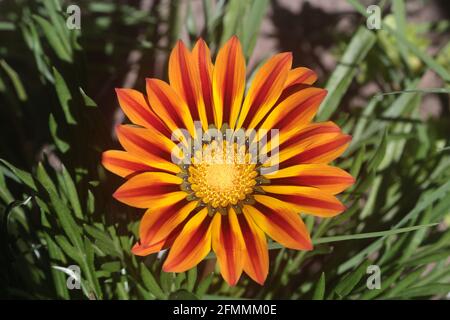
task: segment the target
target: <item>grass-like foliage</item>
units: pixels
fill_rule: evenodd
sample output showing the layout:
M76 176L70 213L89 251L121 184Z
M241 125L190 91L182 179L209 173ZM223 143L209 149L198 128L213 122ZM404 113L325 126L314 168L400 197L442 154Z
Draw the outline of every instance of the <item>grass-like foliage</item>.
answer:
M444 298L450 291L449 255L450 251L450 115L449 111L450 43L445 44L430 54L427 32L442 34L449 31L449 23L411 24L406 17L404 1L385 1L382 30L369 30L366 26L366 9L356 0L347 1L354 7L357 23L350 35L335 35L336 42L329 45L338 62L332 73L321 76L318 84L327 88L328 94L317 117L321 121L332 119L354 138L338 165L356 177L356 184L340 197L349 208L340 216L329 220L304 216L316 248L309 252L298 252L271 244L269 277L263 287L243 276L236 287L229 287L217 272L214 256L210 256L197 267L185 273L175 274L161 272L162 258L155 254L143 258L132 255L129 249L137 239L138 222L142 212L119 204L110 196L121 181L101 168L100 153L115 146L113 124L121 121L113 87L144 87L144 79L165 70L169 50L181 35L193 41L200 35L208 42L213 53L234 33L240 37L246 58L251 57L270 3L266 0L203 0L200 13L189 0L155 1L151 7L141 7L143 1L81 1L81 30L69 30L66 26L68 1L54 0L24 1L0 1L0 215L1 221L0 298L50 299L389 299ZM349 95L367 84L375 84L379 93L368 96L361 108L346 107ZM424 118L418 111L426 95L434 95L444 107L439 117ZM381 272L381 289L369 290L366 286L368 265L378 265ZM71 265L79 266L81 273L81 290L69 290L66 284ZM425 89L420 86L421 79L430 72L442 79L442 87ZM200 29L199 16L205 22Z

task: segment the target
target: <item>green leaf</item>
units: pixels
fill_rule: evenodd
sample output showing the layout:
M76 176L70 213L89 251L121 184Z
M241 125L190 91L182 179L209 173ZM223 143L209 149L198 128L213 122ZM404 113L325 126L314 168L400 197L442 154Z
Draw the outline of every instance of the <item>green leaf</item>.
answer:
M142 262L140 265L140 270L143 283L147 290L151 292L157 299L166 299L166 295L158 284L153 275Z
M193 267L187 271L187 288L185 288L189 291L193 291L197 278L197 267Z
M79 91L82 96L85 106L90 107L97 107L97 105L95 101L87 95L81 87L79 87Z
M349 273L341 280L335 288L334 291L338 296L342 298L347 297L358 284L367 271L367 267L370 265L370 261L366 259L356 270Z
M447 284L441 283L434 283L436 284L431 284L418 287L411 288L406 292L402 293L402 296L396 298L408 298L427 297L437 295L443 296L447 295L450 291L450 284L446 283Z
M37 188L35 183L31 174L27 172L16 167L5 160L1 159L0 158L0 163L1 163L7 168L13 172L15 176L27 186L31 188L32 190L37 191Z
M437 189L430 192L422 195L414 209L412 210L399 221L394 227L394 229L400 230L399 228L411 219L415 218L418 214L422 212L427 208L432 205L433 202L442 198L450 192L450 181L441 186ZM388 235L383 235L382 237L364 249L347 261L340 266L338 270L338 274L345 271L357 264L367 255L373 252L381 247L385 238Z
M172 285L174 280L174 274L170 272L167 272L161 271L160 276L160 282L162 290L166 293L170 293L172 289Z
M55 80L55 87L58 98L66 119L67 123L73 125L77 124L77 123L70 109L70 103L72 100L72 95L64 79L57 69L53 67L53 73Z
M70 145L58 137L58 125L53 115L53 114L50 113L49 120L49 129L56 146L62 153L66 153L70 148Z
M72 58L71 54L64 45L64 43L60 37L59 37L55 27L50 23L42 17L37 15L33 15L34 20L35 20L42 30L49 43L51 47L59 58L64 61L71 63L72 62Z
M243 51L247 61L252 54L252 53L256 43L262 21L267 10L269 0L253 0L248 11L248 13L243 20L243 26L240 39L243 47Z
M51 267L51 271L54 283L57 296L61 299L69 299L69 294L67 286L67 280L65 275L57 270ZM49 257L54 261L60 263L65 263L64 255L61 250L56 244L51 237L47 234L44 235L46 241Z
M198 300L198 297L194 294L184 289L180 289L180 290L173 292L169 295L169 300Z
M81 207L80 202L76 188L74 182L71 177L69 173L64 165L62 165L62 172L63 180L65 184L67 191L67 196L77 218L82 219L83 217L83 213Z
M10 79L12 83L18 97L20 101L26 101L28 97L27 96L26 91L20 78L17 72L9 66L9 65L5 60L1 59L0 61L0 65L6 73Z
M36 172L38 181L39 181L48 194L54 210L58 218L58 221L71 242L72 242L77 249L81 251L83 250L83 242L80 233L80 229L73 217L71 212L67 206L61 200L59 195L57 194L55 186L45 170L41 163L39 163Z
M321 105L318 114L318 121L323 121L329 118L334 112L336 110L344 95L347 91L357 71L357 68L364 59L375 43L376 39L375 35L365 27L360 27L352 38L340 62L326 84L326 88L328 92L327 96Z
M312 300L323 300L325 295L325 282L326 284L325 278L325 274L326 273L322 272L321 276L317 284L316 285L313 295Z
M211 284L212 280L214 276L214 273L211 273L205 277L199 284L197 287L196 291L196 295L200 297L202 297L205 295L209 288Z
M221 46L227 41L234 35L238 34L238 29L246 10L246 6L249 3L244 1L238 0L229 0L225 9L225 14L223 20L223 31L220 43Z
M381 163L384 158L386 152L387 138L387 132L385 131L378 147L368 165L368 171L371 171L376 170Z
M396 37L400 45L402 45L409 49L413 54L421 59L429 68L433 70L445 80L445 81L450 82L450 74L448 70L447 70L431 57L426 53L424 52L414 44L408 41L403 34L393 29L385 23L381 22L381 27ZM358 12L367 17L368 13L366 12L366 8L357 0L347 0Z

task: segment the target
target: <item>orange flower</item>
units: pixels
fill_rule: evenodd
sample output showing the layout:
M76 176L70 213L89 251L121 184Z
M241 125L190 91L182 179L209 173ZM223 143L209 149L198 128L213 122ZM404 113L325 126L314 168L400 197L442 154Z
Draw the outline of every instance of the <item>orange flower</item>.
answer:
M140 241L131 249L134 254L142 256L171 248L162 269L168 272L183 272L195 266L213 250L217 257L222 276L231 285L235 285L243 270L258 283L263 284L267 276L269 263L266 235L288 248L300 250L312 250L312 243L308 232L298 212L324 217L331 217L344 211L345 207L335 196L355 182L347 172L327 164L343 153L352 138L332 122L310 123L326 94L326 90L312 86L317 77L313 71L303 67L291 69L292 57L290 53L280 53L270 59L258 70L244 98L246 69L240 43L237 37L232 37L217 54L214 66L211 61L210 52L204 40L199 40L191 53L180 40L171 53L169 63L169 84L157 79L146 79L146 96L132 89L116 89L120 106L134 125L122 125L117 127L118 138L125 151L110 150L103 153L103 164L108 170L128 180L113 194L116 199L130 206L147 209L140 224ZM232 140L244 131L243 143ZM207 136L211 130L219 134Z

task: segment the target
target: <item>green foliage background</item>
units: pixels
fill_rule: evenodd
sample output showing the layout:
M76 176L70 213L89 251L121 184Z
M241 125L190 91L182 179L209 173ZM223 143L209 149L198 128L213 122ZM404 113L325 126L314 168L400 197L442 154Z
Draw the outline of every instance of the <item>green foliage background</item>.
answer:
M212 257L187 273L175 274L161 272L162 261L155 254L144 258L131 255L130 248L137 238L137 227L141 212L116 203L110 196L120 182L100 166L100 153L117 145L111 133L117 105L113 91L133 70L137 88L142 90L144 78L153 74L154 61L159 57L166 61L169 50L181 34L187 34L192 43L200 35L206 39L213 52L234 33L240 37L247 59L252 55L263 17L267 14L268 0L202 0L204 28L199 30L190 1L155 1L151 8L142 9L136 1L81 1L81 30L70 30L65 26L68 2L56 0L17 1L0 1L0 172L1 253L0 258L0 297L35 299L316 299L385 299L444 298L450 291L449 255L450 251L450 170L449 127L450 42L433 56L429 56L426 32L449 33L449 21L423 25L412 25L406 20L404 0L396 0L379 3L387 12L381 31L370 31L365 26L366 8L356 0L348 1L360 15L359 26L351 36L341 38L335 45L339 63L334 72L322 79L329 93L320 110L318 120L333 119L353 136L353 143L338 164L357 178L357 184L341 196L349 209L337 218L325 220L304 216L314 240L315 251L299 252L271 245L269 276L263 288L244 276L235 288L227 286L218 273ZM361 86L374 80L381 81L385 92L402 91L397 93L373 96L361 110L342 109L342 102L352 85ZM445 107L440 117L424 120L418 113L424 94L438 94ZM368 290L366 286L366 269L369 264L379 265L382 273L381 290ZM70 264L81 267L82 290L67 290L67 268ZM443 79L444 87L425 90L418 88L419 80L430 70ZM145 57L137 69L133 58Z

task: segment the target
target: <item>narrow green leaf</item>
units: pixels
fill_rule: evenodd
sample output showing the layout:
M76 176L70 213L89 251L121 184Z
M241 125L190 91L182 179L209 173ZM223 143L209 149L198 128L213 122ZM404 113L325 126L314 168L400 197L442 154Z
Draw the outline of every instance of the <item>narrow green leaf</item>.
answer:
M67 152L70 148L70 145L60 138L59 139L58 132L58 125L53 115L54 114L50 114L49 119L49 129L56 146L63 153Z
M170 293L172 289L172 285L174 280L174 274L170 272L167 272L161 271L160 276L160 282L162 290L166 293Z
M54 211L58 217L58 221L71 242L73 243L76 248L82 252L83 248L83 244L80 233L80 229L72 216L71 212L67 206L62 202L59 195L58 195L54 184L48 175L41 163L39 163L36 172L38 180L49 195Z
M97 103L91 98L87 95L81 87L79 87L79 91L82 96L85 106L90 107L97 107Z
M194 288L197 278L197 267L196 267L189 269L187 272L187 290L192 292Z
M54 26L45 19L38 15L33 15L34 20L35 20L42 30L49 43L51 47L59 58L64 61L71 63L72 61L72 57L70 53L64 45L63 42L58 35Z
M250 56L251 56L257 40L261 24L267 10L268 0L253 0L251 5L246 16L243 20L243 26L241 36L241 42L243 47L243 51L246 58L248 60Z
M0 163L1 163L7 168L12 171L15 176L27 186L31 188L32 190L37 191L37 188L35 183L31 174L27 172L16 167L5 160L4 159L0 159Z
M450 191L450 181L441 186L437 189L429 193L422 195L414 209L412 210L406 215L394 226L394 230L400 230L399 228L407 222L415 217L424 210L433 204L433 202L446 196ZM338 274L344 272L355 265L359 263L367 255L373 252L381 247L385 238L388 235L383 235L382 237L364 249L347 261L340 266L338 270Z
M385 131L381 139L380 143L368 165L368 170L371 171L376 170L381 163L384 158L386 152L387 140L387 132Z
M334 291L338 296L342 298L347 297L358 284L364 275L366 274L367 268L370 264L370 260L365 260L356 270L349 273L341 280L335 288Z
M205 277L199 284L197 287L196 291L196 295L200 297L202 297L205 295L209 288L211 283L214 276L214 273L211 273Z
M62 165L62 174L68 194L67 193L68 198L76 217L81 219L83 218L83 214L80 203L77 190L75 186L75 184L72 178L64 165Z
M1 59L0 61L0 65L6 73L10 79L12 83L18 97L20 101L26 101L28 97L27 96L26 91L22 82L17 72L9 66L9 65L5 60Z
M321 105L318 114L318 121L323 121L329 118L334 113L356 74L358 66L364 59L375 43L376 41L376 36L365 27L360 27L348 46L339 64L331 76L327 83L326 88L328 92L327 96Z
M409 49L413 54L421 59L429 68L433 70L445 80L445 81L450 82L450 72L447 70L431 57L420 49L414 44L408 41L403 34L393 29L385 23L381 23L382 28L390 33L395 36L399 43ZM368 17L365 6L361 4L358 0L348 0L349 3L359 12L364 16Z
M57 296L61 299L68 299L70 298L67 286L67 280L65 275L57 270L51 267L51 271L56 292ZM53 240L48 234L44 234L47 246L48 254L50 258L54 261L61 263L65 263L64 255L61 250L56 244Z
M67 123L73 125L77 123L70 109L70 103L72 100L72 95L64 79L57 69L53 67L53 73L55 80L55 87L58 98L65 116Z
M140 271L142 279L143 282L147 290L148 290L158 299L166 299L166 295L158 284L153 275L142 262L140 265Z
M323 300L325 295L325 282L326 284L325 278L325 274L326 273L322 272L321 276L318 282L315 287L313 295L312 300Z
M447 295L450 291L450 284L448 283L435 283L433 284L425 285L420 287L416 287L408 289L408 291L403 293L401 297L402 298L406 298L427 297L437 295L443 296Z

